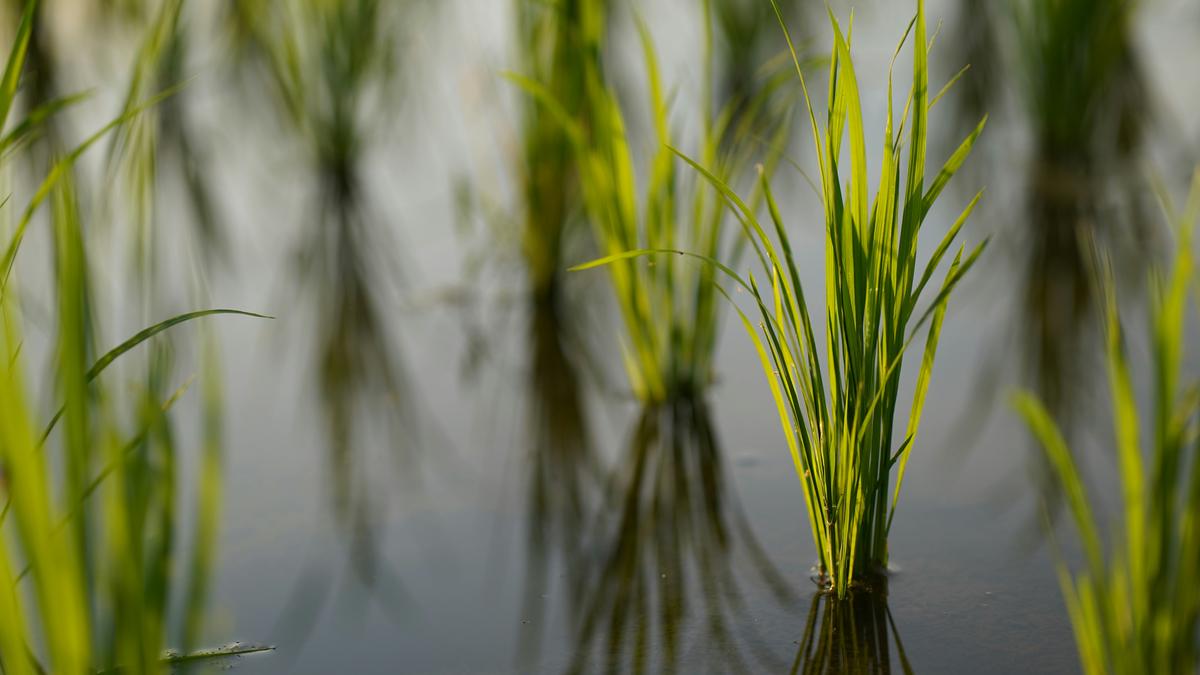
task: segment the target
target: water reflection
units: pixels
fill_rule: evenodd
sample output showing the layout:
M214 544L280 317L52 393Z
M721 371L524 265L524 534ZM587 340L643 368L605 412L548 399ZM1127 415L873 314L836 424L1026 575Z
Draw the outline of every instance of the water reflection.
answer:
M569 672L675 672L688 649L712 649L725 670L742 671L752 666L777 671L786 665L775 660L757 638L746 613L741 580L733 572L735 552L744 554L755 577L781 603L791 597L787 585L764 555L738 506L707 405L703 401L684 400L644 409L629 441L606 476L597 510L589 515L573 543L577 560L568 576L567 600L574 642Z
M893 671L909 675L913 672L904 650L893 618L889 610L886 593L859 591L840 601L836 596L825 593L814 594L800 646L790 672L805 675L853 673L857 674L890 675Z
M376 530L383 497L363 452L373 421L383 420L401 480L409 473L415 421L405 370L387 323L388 291L394 287L399 267L391 223L376 217L363 173L368 150L389 110L390 97L376 94L394 90L397 34L405 8L412 3L384 3L373 0L339 3L310 0L296 3L231 3L229 18L234 34L241 36L243 53L273 96L279 117L305 154L314 197L308 222L295 256L296 278L315 300L316 374L329 437L328 463L335 515L350 541L354 569L363 581L373 584L381 573Z
M521 635L522 658L528 659L538 652L548 571L557 555L568 573L582 569L583 547L582 533L588 521L588 510L594 505L602 480L602 468L590 438L584 396L583 373L574 356L583 352L571 346L573 331L563 324L558 308L551 298L543 298L532 305L529 325L530 362L529 389L530 397L529 430L531 453L528 459L528 551L523 616L529 618L528 628Z
M1087 358L1091 351L1085 330L1096 296L1092 260L1099 254L1134 263L1142 257L1148 231L1139 196L1147 191L1137 172L1146 132L1148 90L1133 42L1133 11L1130 3L1119 0L1057 0L1030 9L1017 24L1025 58L1024 80L1034 144L1027 189L1029 226L1026 268L1024 339L1030 376L1043 399L1061 420L1069 418L1082 387L1087 385Z

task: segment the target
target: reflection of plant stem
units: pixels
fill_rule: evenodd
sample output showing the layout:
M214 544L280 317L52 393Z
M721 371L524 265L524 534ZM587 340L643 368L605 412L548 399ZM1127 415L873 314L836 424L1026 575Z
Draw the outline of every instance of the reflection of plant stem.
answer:
M361 0L332 3L316 0L291 3L233 3L230 22L248 48L247 53L257 58L276 97L279 113L310 158L308 169L317 194L317 207L297 256L297 276L315 289L318 379L329 438L328 460L334 515L348 537L354 572L366 583L397 587L382 568L377 538L378 496L372 489L371 470L358 447L366 435L365 409L384 411L397 452L392 453L402 471L411 466L415 420L403 370L387 328L381 298L387 274L397 267L389 257L385 225L369 216L370 198L361 174L372 122L384 111L370 92L386 90L393 76L395 31L401 3Z
M569 347L570 331L560 320L557 306L548 299L531 307L530 334L531 355L529 389L532 398L529 418L532 447L529 459L529 514L527 578L522 616L527 617L529 629L521 631L521 659L528 659L537 653L541 636L545 583L552 553L558 546L563 566L569 575L582 569L582 536L588 506L593 503L600 480L600 469L590 441L579 368Z
M608 480L603 508L585 534L585 549L599 552L584 571L571 579L576 646L570 672L586 671L595 654L610 672L620 671L627 662L631 671L676 672L685 646L680 642L689 619L702 616L705 643L721 644L727 668L744 671L747 665L732 627L746 624L739 619L745 608L730 562L737 543L747 543L759 570L778 599L785 600L789 593L770 564L757 558L758 547L740 526L722 457L706 404L695 400L645 408L625 453ZM704 598L699 609L690 601L697 596ZM652 652L659 656L650 664Z
M888 608L886 592L859 591L842 600L829 593L814 593L799 650L791 670L792 674L815 675L825 673L847 673L888 675L893 671L890 644L894 640L900 673L911 675L912 669L903 648L898 631Z

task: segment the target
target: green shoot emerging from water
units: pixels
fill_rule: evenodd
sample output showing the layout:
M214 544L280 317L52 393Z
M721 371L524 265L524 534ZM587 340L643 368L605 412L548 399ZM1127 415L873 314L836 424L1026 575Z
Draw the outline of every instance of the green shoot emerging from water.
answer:
M1181 392L1179 378L1186 332L1189 285L1194 282L1190 232L1200 212L1200 171L1196 174L1187 213L1180 220L1178 249L1172 270L1154 278L1151 306L1151 333L1154 399L1150 455L1143 453L1139 416L1110 272L1101 285L1106 291L1105 314L1108 376L1112 395L1112 415L1121 486L1123 530L1114 534L1112 551L1105 556L1100 527L1074 456L1045 406L1030 394L1018 394L1016 405L1043 446L1064 494L1084 551L1084 568L1074 573L1060 562L1060 580L1074 629L1082 667L1087 674L1190 673L1198 667L1196 638L1200 622L1200 452L1196 443L1200 397L1195 383Z
M818 553L823 584L842 597L854 583L884 571L887 561L887 539L905 467L913 449L949 295L981 254L984 243L967 253L960 245L933 301L918 313L919 298L956 239L980 195L973 199L944 237L922 270L917 270L917 237L933 204L968 155L983 126L983 121L962 143L927 187L924 175L928 113L940 96L928 96L927 47L923 2L918 2L918 12L909 30L914 33L913 84L899 129L894 130L890 76L879 189L871 202L860 96L848 42L835 18L831 18L834 35L826 128L820 128L794 49L793 56L805 96L818 157L826 236L826 347L820 350L789 238L765 175L761 181L775 237L762 228L754 212L719 176L688 159L728 200L746 231L769 286L763 288L752 273L746 280L708 255L698 255L728 275L756 300L758 326L742 313L743 322L758 351L805 494L809 520ZM907 427L899 445L892 440L902 358L910 342L927 321L929 326ZM906 122L909 126L908 174L901 172L901 140ZM592 264L652 253L643 249L600 260ZM849 164L841 164L845 137L849 137Z
M624 116L612 86L593 68L585 84L589 108L586 125L571 116L543 85L515 75L512 79L556 116L566 130L576 152L583 202L598 248L609 256L611 281L626 330L622 353L633 392L643 403L654 404L698 396L712 380L712 362L717 326L717 307L713 268L681 265L667 257L657 265L639 264L624 253L637 249L669 250L685 246L708 258L736 256L739 245L732 245L724 231L728 205L708 185L686 185L670 146L674 141L654 48L646 27L639 24L648 76L648 90L658 147L650 162L644 195L639 206L635 171ZM731 105L715 116L705 103L700 149L703 160L723 182L744 173L763 127L758 120L770 118L768 90L747 103L736 118ZM776 125L768 131L768 165L776 164L787 125ZM711 84L705 86L704 101L712 101ZM711 34L705 48L711 60Z

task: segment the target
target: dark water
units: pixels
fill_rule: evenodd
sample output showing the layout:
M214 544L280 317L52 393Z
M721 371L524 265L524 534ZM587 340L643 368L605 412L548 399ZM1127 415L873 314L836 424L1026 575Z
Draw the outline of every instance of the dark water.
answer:
M513 244L486 231L456 229L454 180L465 177L504 200L512 188L499 166L514 127L513 96L496 77L509 49L506 2L462 0L441 6L412 45L422 71L406 84L416 94L368 155L364 181L382 221L399 231L379 252L397 274L375 281L388 302L383 321L405 382L394 391L369 393L347 461L357 503L349 518L330 509L337 497L313 355L326 320L292 281L291 246L307 213L296 152L270 124L222 125L211 138L223 151L216 176L238 235L230 270L212 278L214 303L268 311L275 324L221 323L229 414L223 533L211 641L238 639L277 645L274 654L237 660L237 673L771 672L1066 673L1078 670L1074 646L1047 545L1036 536L1037 494L1028 436L1006 404L1007 392L1022 383L1023 232L1031 133L997 113L982 159L958 180L963 187L987 184L990 193L969 238L997 235L988 260L951 305L922 427L890 538L892 569L887 591L840 604L816 593L802 493L755 355L740 328L726 322L719 348L719 382L701 403L667 410L640 410L626 397L615 344L619 328L601 272L571 278L576 313L555 317L523 303L521 274ZM1136 37L1163 108L1167 140L1146 150L1173 170L1196 125L1179 111L1194 110L1200 88L1182 63L1195 56L1200 20L1188 2L1162 2L1137 25ZM881 117L883 69L907 20L906 3L863 2L854 30L868 120ZM684 93L696 87L700 67L685 56L700 32L685 4L658 3L645 11ZM784 171L781 191L810 285L822 280L817 204L800 177ZM925 254L968 197L957 193L930 219ZM200 83L204 105L218 111L234 97L217 83ZM1081 395L1078 414L1106 422L1103 394ZM955 37L953 2L937 2L928 13L946 18L946 45ZM406 410L402 429L374 408ZM945 157L954 139L935 141L933 157ZM793 153L803 166L811 155L802 141ZM1085 439L1103 448L1103 428Z

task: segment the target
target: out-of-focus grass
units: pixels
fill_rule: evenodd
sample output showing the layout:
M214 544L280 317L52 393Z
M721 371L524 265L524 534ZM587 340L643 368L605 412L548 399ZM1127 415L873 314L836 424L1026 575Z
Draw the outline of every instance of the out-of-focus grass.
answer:
M513 79L541 104L565 130L575 157L584 209L598 249L609 257L605 259L625 330L622 353L632 392L643 403L654 404L687 397L699 397L713 380L712 363L719 316L712 267L680 264L669 256L650 264L620 254L637 249L665 250L683 247L709 258L738 258L741 240L728 237L724 227L729 215L725 201L707 184L686 182L671 147L678 143L671 128L667 99L649 30L639 22L646 67L652 120L658 146L652 153L641 199L624 112L613 88L596 67L583 72L589 110L584 120L570 114L552 91L533 79L513 75ZM761 148L768 171L777 165L788 125L778 123L765 141L757 135L763 128L755 122L770 112L766 95L759 95L745 106L742 116L735 119L733 105L713 113L711 81L705 86L702 100L703 124L697 155L723 180L735 182ZM705 58L713 59L710 31ZM711 17L706 3L706 19L711 30Z
M1200 627L1200 447L1196 438L1200 409L1196 383L1184 381L1181 372L1187 336L1188 302L1196 292L1192 235L1200 210L1200 175L1197 171L1186 212L1171 217L1178 220L1177 250L1173 265L1153 276L1151 304L1152 388L1154 398L1150 413L1151 444L1147 450L1141 428L1145 423L1135 397L1124 328L1118 312L1115 282L1107 261L1100 261L1100 286L1105 290L1104 319L1108 378L1112 400L1112 418L1120 478L1120 518L1108 537L1098 507L1090 498L1077 461L1047 407L1035 395L1021 393L1015 403L1042 446L1061 488L1085 556L1082 568L1072 572L1064 561L1059 563L1059 575L1084 671L1090 674L1176 673L1193 672L1200 664L1196 638Z
M1012 324L1022 366L1021 375L1058 419L1069 437L1077 429L1073 420L1089 397L1100 345L1091 318L1101 299L1088 263L1097 250L1111 257L1119 267L1137 268L1155 253L1154 229L1149 226L1141 166L1157 113L1151 84L1141 63L1136 32L1137 18L1148 3L1134 0L960 0L957 25L944 33L971 66L956 101L963 124L972 124L984 110L1003 114L1008 128L992 139L1005 138L1004 144L980 147L991 163L978 165L1024 195L1024 210L1017 215L1007 208L992 217L1015 256L1012 266L1020 271L1019 302ZM1007 140L1024 130L1030 140L1024 171L1012 171L1013 145ZM998 359L1011 357L1007 350L995 350Z
M717 84L714 94L718 102L734 106L734 116L760 94L759 88L777 78L790 77L786 45L778 29L778 22L770 3L756 0L710 0L714 17L716 61L713 65ZM800 0L782 0L778 4L794 35L805 18L804 9L820 9L817 5L807 6Z
M522 105L520 129L521 145L517 172L521 187L522 227L521 244L533 300L560 311L561 277L567 266L562 259L564 248L580 221L580 172L570 134L539 102L527 98ZM602 56L608 19L608 0L566 0L550 3L527 0L516 0L519 72L544 87L570 119L584 128L590 124L596 94L590 82L603 76Z
M99 333L83 211L74 185L74 162L108 132L123 127L157 100L139 101L72 151L52 158L51 168L6 236L0 302L0 488L5 503L0 515L0 581L11 590L0 594L0 667L6 675L26 673L163 672L167 667L166 645L173 644L188 653L203 636L203 620L219 507L221 433L216 421L221 399L210 348L201 360L204 401L203 449L191 540L185 541L181 532L187 512L180 509L179 445L168 412L188 388L169 383L169 352L162 333L181 323L234 310L207 310L177 316L153 325L106 352L97 352ZM32 401L30 377L36 350L25 350L26 316L18 299L22 278L15 265L27 232L48 203L51 234L54 334L50 350L56 413L44 419ZM8 126L32 32L36 3L29 2L21 19L0 87L0 145L11 147L29 136L57 104L35 108L28 119ZM130 396L108 382L103 372L117 359L148 342L152 348L144 386ZM191 551L191 564L181 572L177 559L183 551Z

